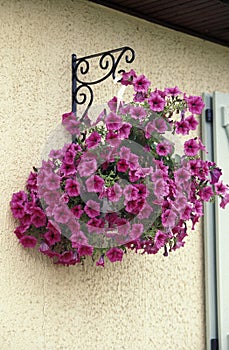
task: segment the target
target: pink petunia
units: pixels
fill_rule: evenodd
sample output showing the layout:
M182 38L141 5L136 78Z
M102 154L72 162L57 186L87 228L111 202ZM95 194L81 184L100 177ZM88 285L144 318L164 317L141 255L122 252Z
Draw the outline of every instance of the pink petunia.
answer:
M214 193L211 186L207 186L199 190L199 194L200 198L204 201L207 201L208 202L214 194Z
M153 211L154 211L152 207L146 202L145 203L143 207L139 213L138 216L139 219L146 219L147 217L147 220Z
M115 225L117 225L118 233L122 235L126 235L130 230L130 222L123 218L117 218L115 221Z
M95 148L101 141L101 137L97 131L93 131L95 132L92 132L90 136L87 138L85 142L88 148L88 149L93 148Z
M24 235L26 236L22 236L19 241L25 248L33 248L35 247L37 243L37 239L35 237L31 236Z
M44 235L44 237L47 242L49 246L51 246L58 242L60 242L61 239L61 235L59 231L55 229L49 229Z
M27 180L26 187L29 191L37 191L37 173L33 172L30 172L30 174Z
M186 155L191 157L196 156L200 149L199 143L197 142L196 137L195 139L191 139L185 142L184 145L184 151Z
M77 169L81 177L82 176L89 176L93 174L97 169L97 164L96 159L90 158L83 158L78 165Z
M128 85L132 85L133 83L133 79L137 77L136 72L132 69L128 72L124 72L122 75L121 84L126 86Z
M64 162L63 162L60 168L61 174L62 172L64 176L74 175L76 173L76 169L74 165L75 164L68 164Z
M86 245L79 245L78 249L78 253L80 257L83 256L91 256L93 252L94 248L92 246Z
M62 204L60 205L55 207L53 211L53 213L55 221L60 222L58 223L66 224L69 220L71 216L71 212L67 205L66 204Z
M180 215L180 218L183 220L189 220L191 217L192 210L192 206L190 204L186 206L183 210Z
M138 199L139 195L139 190L135 186L130 184L131 185L128 185L124 188L123 193L123 194L125 198L125 202L132 201Z
M134 224L133 223L132 228L130 232L130 238L133 240L138 239L142 234L144 230L144 228L143 224L139 223L141 224Z
M189 126L190 129L192 130L196 130L197 127L199 123L196 118L192 115L189 116L185 118L185 121L188 122Z
M128 170L129 166L126 160L124 159L120 159L117 164L117 170L120 172L124 172L124 173Z
M147 114L144 108L140 106L131 106L130 109L130 114L132 118L137 120L141 120L145 118Z
M228 187L225 185L224 185L222 181L221 182L215 183L215 190L216 194L221 195L223 195L224 196L228 190Z
M62 151L63 150L51 150L49 154L49 158L58 159L60 159L61 160L63 156Z
M125 159L127 161L129 160L130 154L130 149L124 146L122 146L120 150L120 157L121 159Z
M115 202L116 202L121 198L122 194L122 190L119 184L117 183L116 182L113 186L108 188L107 191L107 196L110 201Z
M135 215L138 215L140 211L141 211L145 204L145 200L141 198L137 200L134 200L127 202L125 209L128 212Z
M64 159L63 161L67 164L73 164L74 162L75 157L76 153L74 151L70 150L68 150L65 154Z
M166 156L170 154L171 152L172 154L172 145L170 143L166 142L160 142L162 143L158 143L156 147L156 151L158 155L162 156Z
M105 224L104 220L100 218L92 218L94 219L90 219L87 223L87 228L89 233L94 233L98 234L103 233L103 229Z
M167 240L168 236L163 232L159 230L156 233L155 237L154 238L154 245L157 250L158 250L164 246Z
M222 170L219 168L216 167L212 169L211 168L210 173L211 179L210 184L214 184L218 182L220 177L221 177L222 173Z
M136 154L130 153L130 155L128 161L129 166L130 170L137 170L139 167L139 158Z
M72 112L68 113L66 113L62 115L62 123L66 129L68 131L72 134L76 134L78 136L80 133L80 121L77 121L76 118L75 114Z
M186 98L188 104L188 108L191 113L196 114L201 114L202 110L203 109L205 104L203 102L202 98L199 96L188 96L190 97Z
M147 93L148 89L150 85L150 81L143 75L139 75L139 76L133 78L133 82L134 90L137 92L143 93Z
M172 88L166 88L165 90L166 94L173 96L179 95L181 92L177 86L176 86Z
M154 123L151 121L147 123L145 127L145 135L146 139L149 139L154 131L156 130L155 127Z
M30 227L30 225L23 225L23 224L19 226L14 230L14 232L18 239L19 239L24 236L24 234Z
M65 190L68 195L68 196L73 197L75 197L79 195L80 193L80 185L77 180L69 179L67 179L66 182L65 186Z
M80 258L79 260L77 254L70 250L71 251L64 251L63 253L59 254L57 262L54 263L58 264L67 265L67 266L71 265L75 265L75 264L80 262Z
M77 205L71 208L71 212L72 212L76 219L80 219L80 218L84 211L82 209L81 205Z
M177 184L183 184L183 183L188 181L191 180L191 175L189 171L183 167L181 167L181 168L175 171L174 174L174 178Z
M116 112L117 108L117 106L118 100L116 96L114 96L109 102L108 100L108 105L110 109L112 112Z
M100 204L97 202L93 200L88 200L86 203L86 205L84 209L84 210L86 213L90 218L95 218L93 217L99 216L100 212Z
M31 213L29 212L25 212L24 216L21 218L20 219L21 224L27 226L25 225L30 225L31 223Z
M109 249L106 254L107 257L112 263L118 261L122 261L123 255L123 250L114 247L114 248Z
M189 125L188 121L181 119L183 120L175 122L175 130L177 134L188 135L190 130L190 125Z
M101 192L103 188L105 183L103 179L99 176L97 175L93 175L86 180L87 191L90 192Z
M104 254L102 254L96 263L96 266L99 266L104 267Z
M177 214L173 211L169 209L166 210L162 213L161 218L163 226L168 227L173 227L175 226L175 222L177 218Z
M13 202L11 200L10 206L11 204L11 210L12 212L14 217L19 219L23 217L25 214L25 209L24 205L20 204L21 203Z
M126 139L128 138L132 127L133 126L129 123L124 123L118 131L118 136L121 140Z
M60 176L59 176L56 174L52 172L50 173L46 176L45 186L50 190L55 190L59 188L60 188Z
M169 194L169 187L167 183L164 179L161 179L157 180L154 184L154 192L155 196L159 199L161 199L165 196Z
M136 102L140 102L140 103L145 101L145 100L147 97L149 95L143 92L136 92L134 95L133 101Z
M110 145L114 147L118 147L121 142L121 139L119 138L119 134L113 131L109 131L106 136L106 140Z
M71 235L70 240L72 242L72 246L73 248L77 248L81 245L86 246L88 244L88 240L87 238L82 231L79 230L78 232L75 232Z
M148 97L148 102L151 110L157 112L163 111L164 109L165 104L165 100L157 93L151 93L149 99Z
M146 185L142 183L138 184L137 185L136 183L135 188L137 188L138 192L138 196L144 198L145 198L149 195L149 191Z
M42 199L44 199L46 203L46 204L50 205L54 204L58 202L61 196L60 197L60 192L57 190L51 191L47 189L44 193L42 197Z
M122 118L118 115L113 112L112 112L110 113L109 113L105 120L106 126L108 131L114 131L118 130L122 127L123 123L122 122Z
M45 214L41 208L37 207L35 209L34 207L31 218L31 222L34 226L38 228L44 226L45 226L46 222L46 218L47 219Z
M221 200L220 207L224 209L225 209L226 205L229 204L229 191Z
M168 130L168 127L166 121L162 118L157 118L153 119L152 123L154 130L158 131L157 132L162 134L163 133Z

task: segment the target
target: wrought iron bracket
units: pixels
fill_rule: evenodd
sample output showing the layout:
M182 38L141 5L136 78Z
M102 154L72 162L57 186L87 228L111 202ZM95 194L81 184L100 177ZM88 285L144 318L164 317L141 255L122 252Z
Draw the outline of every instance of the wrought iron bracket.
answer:
M83 106L84 111L82 114L81 119L86 115L93 102L94 97L93 86L104 81L111 76L114 80L116 77L116 72L119 74L125 71L123 69L117 70L119 65L121 61L125 60L126 63L129 64L133 62L135 58L135 53L133 49L127 46L116 49L88 56L77 58L76 54L72 54L72 111L77 117L77 106L79 105ZM97 77L98 78L90 80L89 77L90 73L96 73Z

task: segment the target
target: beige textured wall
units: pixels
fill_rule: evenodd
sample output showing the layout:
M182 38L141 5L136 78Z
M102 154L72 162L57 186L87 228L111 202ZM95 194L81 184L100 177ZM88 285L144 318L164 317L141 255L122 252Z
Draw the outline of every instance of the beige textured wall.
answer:
M168 259L161 256L142 256L128 253L122 264L107 264L104 270L94 267L89 260L84 266L67 267L55 266L35 252L29 252L20 247L12 232L15 226L10 213L8 204L12 192L23 188L25 180L33 165L39 166L42 148L49 134L60 121L61 114L70 110L71 84L70 57L74 51L80 56L128 45L136 51L136 60L132 66L140 73L147 74L158 88L176 84L190 93L200 94L204 91L218 90L229 93L228 65L229 61L229 49L143 21L85 1L37 0L0 0L0 133L1 137L0 158L1 207L0 216L1 227L0 282L0 350L83 350L87 349L100 350L142 349L147 350L204 350L204 298L202 237L200 232L192 233L184 249L173 254ZM113 96L115 90L114 85L107 82L100 90L99 101Z

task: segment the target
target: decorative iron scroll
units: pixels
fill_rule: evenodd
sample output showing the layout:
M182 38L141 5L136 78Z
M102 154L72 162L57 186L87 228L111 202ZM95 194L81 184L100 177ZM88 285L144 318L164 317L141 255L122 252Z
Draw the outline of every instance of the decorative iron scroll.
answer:
M93 101L94 95L92 86L101 82L105 80L111 75L114 80L116 77L116 73L119 63L123 58L128 65L133 62L135 58L135 53L133 49L129 47L124 47L80 58L78 58L74 53L72 56L72 110L77 116L77 105L86 105L83 113L81 119L86 115ZM97 61L96 68L100 76L95 80L87 80L90 72L94 69L94 65L92 68L92 64L95 64L95 60ZM118 74L124 72L124 69L118 70Z

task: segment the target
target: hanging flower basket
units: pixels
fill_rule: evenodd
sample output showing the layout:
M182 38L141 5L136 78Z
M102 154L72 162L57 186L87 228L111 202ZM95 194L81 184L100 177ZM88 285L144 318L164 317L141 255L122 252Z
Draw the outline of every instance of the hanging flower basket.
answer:
M155 254L162 250L165 256L183 246L187 235L187 223L190 222L192 231L203 214L203 203L213 201L217 195L222 199L220 205L223 209L229 201L228 186L224 185L220 179L222 173L215 163L201 160L200 151L207 152L199 137L189 138L189 133L197 128L198 122L195 116L201 113L204 105L200 96L188 96L176 87L160 90L151 88L151 82L143 75L137 76L134 70L127 73L123 73L121 84L133 86L134 92L133 102L125 103L115 97L109 101L106 109L102 111L94 123L90 119L90 115L86 115L82 120L77 119L74 113L67 113L62 116L62 123L69 133L76 135L75 141L64 145L62 149L51 150L48 160L44 161L39 169L33 168L26 183L26 191L21 191L13 194L10 204L13 215L20 223L14 232L20 243L26 248L35 248L52 259L56 264L71 265L82 262L86 256L91 256L98 266L104 266L105 257L112 262L121 261L128 248L145 254ZM182 152L177 155L176 144L171 141L178 133L177 140L185 136L185 140L182 144Z

